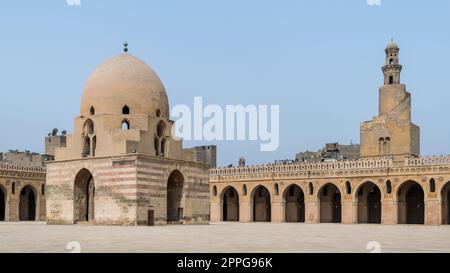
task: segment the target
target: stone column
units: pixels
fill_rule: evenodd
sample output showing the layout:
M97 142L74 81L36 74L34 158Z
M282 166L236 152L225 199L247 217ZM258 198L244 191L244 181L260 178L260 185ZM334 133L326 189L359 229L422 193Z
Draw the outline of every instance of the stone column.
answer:
M247 200L243 201L242 201L239 206L239 214L240 222L246 223L251 222L251 203Z
M397 224L398 220L397 219L398 209L397 204L394 200L390 199L386 199L388 200L382 200L381 219L381 223L384 224Z
M306 201L305 202L305 223L319 223L319 214L318 216L319 211L318 202L315 200L308 200Z
M220 222L221 219L220 218L221 213L220 212L220 202L211 202L210 207L210 220L212 223L216 223Z
M351 200L344 200L342 203L342 223L345 224L354 224L356 223L354 215L355 205L353 201Z
M7 205L9 209L9 216L8 221L18 221L20 220L19 215L19 200L20 194L17 193L17 190L15 195L11 195L9 199L9 204L7 204Z
M428 199L428 197L426 201L425 199L425 224L428 225L440 225L442 222L442 214L441 205L437 198L432 198Z
M285 209L284 202L282 201L273 201L271 207L271 222L278 223L284 222L285 221L284 216L285 215L284 210Z

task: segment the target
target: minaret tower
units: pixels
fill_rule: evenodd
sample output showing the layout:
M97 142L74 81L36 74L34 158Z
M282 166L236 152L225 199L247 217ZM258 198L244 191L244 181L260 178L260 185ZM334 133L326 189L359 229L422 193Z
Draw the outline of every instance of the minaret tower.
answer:
M400 84L400 78L402 67L403 66L399 64L399 49L398 45L394 42L393 38L390 43L388 45L385 50L386 54L386 61L385 66L383 66L382 70L384 74L384 85Z
M384 75L384 82L379 91L379 115L372 120L361 124L361 147L360 154L362 158L390 157L396 162L402 163L406 157L417 156L420 154L420 128L411 122L411 94L406 90L406 86L401 83L401 76L402 66L399 61L399 47L392 39L388 44L385 50L386 56L385 65L381 68Z

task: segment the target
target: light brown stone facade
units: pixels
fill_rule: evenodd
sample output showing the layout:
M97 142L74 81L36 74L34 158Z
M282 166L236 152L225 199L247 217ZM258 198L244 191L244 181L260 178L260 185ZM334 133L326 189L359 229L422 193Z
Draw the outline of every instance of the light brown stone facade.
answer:
M86 85L82 98L79 116L75 118L74 132L67 135L65 147L55 148L55 161L48 164L47 175L47 224L65 224L88 223L103 225L156 225L170 223L209 223L209 164L194 154L195 148L187 150L182 148L182 140L174 138L171 133L174 122L169 119L169 108L167 95L163 85L156 73L147 65L137 58L125 53L109 59L93 72ZM215 152L215 147L211 145L211 150Z
M242 222L264 221L281 222L292 221L296 222L301 221L308 223L335 222L348 224L361 223L404 224L409 223L437 225L442 224L449 224L450 212L448 204L450 196L450 157L432 157L406 160L402 166L394 166L392 159L346 161L340 162L281 165L267 165L236 168L227 168L211 170L210 176L211 190L211 222L228 221L224 214L224 197L232 188L238 194L236 200L231 206L238 208L239 214L238 220ZM266 195L259 195L259 188L269 193L261 206L260 198ZM264 219L258 218L258 214L270 212L270 216ZM292 195L291 188L296 189Z
M45 219L46 204L45 200L46 192L45 183L46 173L44 167L30 166L23 166L7 164L0 164L0 221L44 221Z
M406 86L399 83L402 67L399 63L399 47L392 41L386 48L386 63L383 69L384 83L379 92L379 115L372 120L361 124L361 144L360 151L361 159L352 161L312 162L219 168L210 171L211 197L211 222L229 221L254 222L252 221L327 223L332 222L337 223L426 224L431 225L450 224L450 157L420 157L420 128L411 122L411 94L406 91Z

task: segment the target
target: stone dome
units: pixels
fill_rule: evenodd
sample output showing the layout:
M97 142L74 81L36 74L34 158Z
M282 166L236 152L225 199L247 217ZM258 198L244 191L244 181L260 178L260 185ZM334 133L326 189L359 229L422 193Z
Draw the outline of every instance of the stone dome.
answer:
M388 44L387 43L386 49L399 49L399 47L397 43L392 39Z
M127 106L131 115L138 114L154 116L158 113L161 117L168 118L169 112L168 98L164 87L161 81L155 72L145 63L132 55L126 53L114 57L108 60L97 68L91 75L85 87L82 98L81 105L81 115L86 116L90 115L91 107L95 110L95 114L122 114L122 109Z

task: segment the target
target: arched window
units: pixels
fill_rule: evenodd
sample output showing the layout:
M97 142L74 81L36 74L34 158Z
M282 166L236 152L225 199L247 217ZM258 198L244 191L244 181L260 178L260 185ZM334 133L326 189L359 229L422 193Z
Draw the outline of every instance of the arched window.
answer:
M90 111L90 115L95 115L95 108L92 106L91 105Z
M86 157L90 155L90 146L91 148L90 143L91 145L89 136L85 136L83 139L83 146L82 157Z
M217 186L213 186L213 196L217 196Z
M14 195L16 191L16 184L17 183L13 182L11 188L12 194Z
M243 196L246 196L247 194L247 188L245 184L243 186Z
M125 120L123 120L121 126L122 130L128 130L130 129L130 125L129 121Z
M41 189L41 194L44 195L45 195L45 184L42 184Z
M313 186L312 182L309 182L308 187L308 191L309 195L313 195Z
M166 141L165 136L166 124L161 120L158 124L156 130L155 141L155 149L156 155L164 155L166 152Z
M393 193L392 192L392 185L390 180L389 179L386 183L386 192L389 194Z
M276 182L274 186L275 194L276 195L280 194L279 193L279 186Z
M96 148L97 142L96 144L97 140L96 142L96 136L94 136L92 140L92 156L94 157L96 152Z
M158 119L161 115L161 113L160 109L157 109L156 113L156 117L158 117Z
M84 136L89 135L95 134L94 133L94 124L92 120L91 119L87 119L85 123L83 129L83 134Z
M380 155L384 155L384 144L385 146L384 138L379 138L379 153Z
M347 181L346 184L346 194L351 194L351 185L349 181Z
M131 114L130 113L130 110L128 106L126 105L125 105L122 110L122 114L127 115Z
M163 121L160 121L157 126L157 133L158 137L163 137L165 134L166 125L165 124Z
M436 190L435 179L433 178L431 178L429 184L429 189L431 193L434 193Z
M390 138L388 137L385 138L385 142L384 149L385 149L384 153L385 155L389 155L390 153Z

